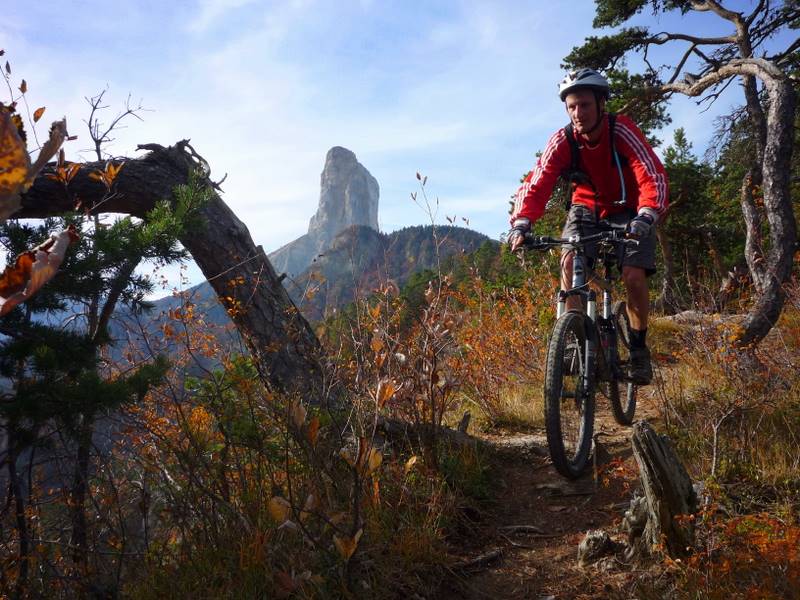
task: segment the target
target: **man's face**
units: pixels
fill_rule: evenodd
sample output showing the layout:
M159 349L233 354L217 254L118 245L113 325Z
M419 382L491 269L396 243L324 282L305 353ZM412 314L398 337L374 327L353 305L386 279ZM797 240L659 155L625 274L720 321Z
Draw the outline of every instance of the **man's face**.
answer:
M598 103L596 102L594 93L589 90L579 90L567 95L565 100L565 104L567 112L575 130L579 133L584 133L594 127L597 122L599 116L598 111ZM599 103L600 111L604 106L605 100L601 98Z

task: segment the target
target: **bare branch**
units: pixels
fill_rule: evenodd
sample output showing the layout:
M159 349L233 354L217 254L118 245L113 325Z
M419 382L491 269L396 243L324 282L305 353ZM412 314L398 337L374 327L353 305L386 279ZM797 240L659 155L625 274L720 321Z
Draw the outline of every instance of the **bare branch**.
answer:
M656 70L651 64L649 61L648 53L649 49L649 45L645 45L644 48L643 57L643 61L651 72L656 72Z
M692 8L697 11L703 12L710 11L725 19L735 23L742 21L742 14L724 8L720 3L715 0L705 0L702 2L692 2Z
M664 84L658 87L659 92L677 92L689 96L697 96L713 85L718 83L731 76L754 76L762 80L768 87L774 85L776 81L783 81L787 79L786 75L772 63L760 58L743 58L733 60L714 71L705 75L692 83L686 82L676 82Z
M668 100L672 96L672 92L662 92L658 87L644 90L643 94L630 100L617 111L619 113L629 115L638 106L645 103L652 102L659 97L664 100Z
M210 183L214 189L221 192L223 191L221 187L222 183L227 179L228 175L227 171L220 180L216 182L209 180Z
M89 129L90 135L96 146L95 151L96 151L98 160L102 160L97 140L99 126L96 114L98 111L109 107L107 106L109 105L101 106L102 100L108 88L106 88L97 95L92 97L85 97L85 99L91 108L90 114L88 120L84 121Z
M750 36L752 40L752 47L758 47L779 29L789 23L800 18L800 10L789 11L774 14L770 20L766 16L763 21L750 31Z
M92 339L93 343L98 344L103 335L107 333L108 323L116 308L119 299L139 263L141 259L131 257L122 263L118 268L106 299L98 318L95 329L92 333Z
M789 56L800 48L800 37L783 52L767 59L777 64L782 63Z
M700 37L679 33L661 32L651 37L646 43L650 43L662 45L670 41L681 40L690 42L696 45L719 45L737 43L737 37L732 35L731 36L709 37Z
M717 68L720 63L716 60L707 56L698 48L694 47L693 52L711 66Z
M126 100L126 110L115 118L108 127L103 135L104 138L111 132L122 119L129 115L134 117L141 121L143 119L136 113L139 111L144 110L140 100L138 107L132 109L130 103L131 96L129 94Z
M692 44L687 50L676 67L668 83L673 83L681 72L685 64L689 57L693 52L697 45Z
M722 86L719 90L701 99L696 103L699 105L705 102L708 102L708 105L700 112L705 112L709 110L721 95L730 85L736 78L732 76Z
M102 146L112 141L111 133L115 129L119 127L120 122L128 116L132 116L141 121L142 119L138 113L147 110L142 106L141 99L136 107L132 107L130 93L127 98L124 111L120 112L101 133L102 126L96 113L109 107L101 104L107 88L95 96L85 99L91 105L91 111L88 121L85 121L89 130L91 139L94 143L94 150L98 160L102 160Z
M760 13L765 6L769 2L766 0L759 0L759 4L757 6L753 11L745 20L746 25L749 27Z

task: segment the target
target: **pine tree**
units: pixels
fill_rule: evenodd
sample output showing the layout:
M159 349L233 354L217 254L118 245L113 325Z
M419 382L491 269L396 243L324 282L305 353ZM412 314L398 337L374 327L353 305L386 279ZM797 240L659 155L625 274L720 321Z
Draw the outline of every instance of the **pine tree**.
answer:
M166 265L184 260L187 254L176 240L187 228L197 226L192 217L208 193L196 178L175 190L177 201L172 209L162 202L141 221L126 217L106 223L98 216L77 216L48 220L36 225L11 220L0 225L0 238L11 260L52 233L71 225L81 232L81 239L69 252L56 277L29 301L20 305L0 321L0 375L4 380L0 416L8 438L7 461L10 495L13 500L19 566L16 583L17 594L29 585L30 570L29 557L33 544L44 535L42 522L31 517L38 512L36 502L44 493L33 480L23 481L22 472L30 472L37 451L54 457L49 472L55 473L57 445L64 452L71 474L60 479L55 487L68 499L69 526L62 526L63 537L57 540L71 548L73 567L84 576L90 573L89 557L91 551L86 510L92 470L96 423L125 403L139 401L151 386L161 382L169 366L165 357L157 356L150 361L121 372L107 362L108 349L117 342L110 330L115 311L122 306L134 311L148 310L147 295L153 292L154 282L135 271L144 259Z
M730 221L720 221L716 212L717 206L710 201L708 189L711 178L711 168L697 159L683 129L675 130L673 143L664 150L664 163L670 183L670 216L658 231L665 264L661 294L656 303L666 312L673 312L696 304L700 299L698 295L712 272L719 278L724 258L720 254L722 245L727 246L727 241L737 239L732 235L726 235Z

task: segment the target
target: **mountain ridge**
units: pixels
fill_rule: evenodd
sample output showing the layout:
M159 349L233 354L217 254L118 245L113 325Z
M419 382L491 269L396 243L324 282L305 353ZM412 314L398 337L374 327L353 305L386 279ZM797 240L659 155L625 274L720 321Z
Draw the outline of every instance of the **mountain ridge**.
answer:
M314 321L322 319L339 309L368 294L382 284L392 280L400 288L414 273L427 269L435 269L438 263L454 255L474 252L482 244L491 240L486 236L471 229L449 225L443 226L417 225L386 234L361 226L352 226L339 234L327 251L317 257L309 268L287 286L290 294L308 320Z
M448 225L421 225L411 226L389 233L381 233L367 226L352 225L337 235L331 246L317 256L309 267L296 277L287 279L287 289L292 299L308 320L316 321L368 294L381 283L391 280L401 287L415 272L435 268L437 261L446 259L456 254L474 252L481 244L493 241L482 233L463 227ZM220 325L229 323L228 315L207 281L190 288L184 292L209 321ZM181 303L173 294L152 301L155 313L167 312Z

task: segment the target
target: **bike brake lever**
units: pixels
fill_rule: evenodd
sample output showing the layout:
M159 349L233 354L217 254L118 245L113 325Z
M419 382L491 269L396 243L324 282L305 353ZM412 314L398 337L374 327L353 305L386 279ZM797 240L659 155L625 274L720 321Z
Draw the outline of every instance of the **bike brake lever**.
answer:
M543 249L546 247L542 240L540 236L529 235L525 237L525 241L524 245L526 249L539 250Z
M539 236L529 232L530 233L525 234L525 241L524 246L528 249L543 250L549 248L553 243L553 239L546 236Z
M636 238L626 237L625 237L623 241L624 241L625 245L632 245L637 246L640 244L640 240Z

